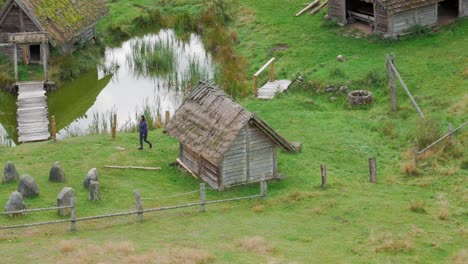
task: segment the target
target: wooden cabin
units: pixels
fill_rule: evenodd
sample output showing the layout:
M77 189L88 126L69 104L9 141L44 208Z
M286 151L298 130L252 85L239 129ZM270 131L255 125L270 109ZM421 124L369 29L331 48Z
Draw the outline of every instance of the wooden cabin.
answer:
M11 43L18 45L17 52L20 59L27 63L32 62L40 62L45 61L42 56L48 56L48 45L58 49L62 53L67 53L72 51L77 43L83 43L88 41L95 36L95 25L101 18L107 14L107 9L103 0L7 0L0 12L0 51L12 57L14 49L6 44ZM47 49L41 48L44 44L44 38L47 45Z
M410 28L416 25L427 26L433 26L439 23L440 20L446 17L463 17L468 16L468 0L328 0L328 17L340 23L346 24L355 21L359 21L368 23L374 33L379 33L389 37L405 34Z
M166 130L169 135L174 137L180 142L179 157L179 162L181 162L204 181L214 188L219 189L242 183L259 182L264 176L266 180L279 178L277 166L277 146L289 152L296 152L295 147L258 117L245 109L235 102L220 89L212 85L201 82L188 96L167 125Z

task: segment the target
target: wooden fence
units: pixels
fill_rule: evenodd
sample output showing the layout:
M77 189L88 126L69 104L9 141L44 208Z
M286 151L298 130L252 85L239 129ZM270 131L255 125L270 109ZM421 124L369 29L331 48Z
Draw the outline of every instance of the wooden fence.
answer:
M397 111L397 107L396 86L395 77L398 79L401 85L406 93L410 99L414 107L417 111L423 120L425 117L423 113L408 88L404 81L400 75L397 69L395 61L395 55L393 54L387 54L386 57L386 65L389 76L389 80L390 92L392 107L392 111Z
M180 205L169 206L154 208L144 209L141 200L146 199L141 197L139 191L135 189L134 194L136 205L136 210L93 216L76 218L75 201L72 197L70 206L54 207L48 208L32 209L10 212L6 212L0 213L0 215L4 215L21 214L31 212L35 212L56 210L60 209L71 208L71 214L70 219L59 220L26 224L5 226L0 226L0 229L10 229L46 225L70 222L71 225L70 230L75 231L77 222L84 221L101 219L129 215L137 215L137 221L143 221L143 213L177 209L200 206L200 212L206 212L206 205L220 203L243 200L247 199L262 198L266 197L267 187L266 180L263 178L260 182L260 194L249 196L240 197L225 199L206 201L206 188L205 183L200 183L200 201L192 203Z
M464 123L455 129L453 129L453 126L450 122L449 127L449 132L437 140L427 146L421 150L419 150L418 143L417 139L414 142L414 147L413 151L414 155L414 164L416 168L418 164L418 157L423 154L428 150L430 149L448 137L450 137L450 142L452 142L452 135L459 130L460 130L465 127L468 123L468 122L464 122Z

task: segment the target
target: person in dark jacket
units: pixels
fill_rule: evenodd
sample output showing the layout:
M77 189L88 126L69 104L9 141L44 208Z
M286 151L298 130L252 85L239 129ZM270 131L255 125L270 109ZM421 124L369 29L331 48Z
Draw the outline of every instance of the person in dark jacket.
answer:
M140 147L137 149L142 150L143 148L143 141L149 144L149 148L151 149L152 147L152 143L147 140L148 129L148 125L144 115L142 115L140 120L139 127L140 143Z

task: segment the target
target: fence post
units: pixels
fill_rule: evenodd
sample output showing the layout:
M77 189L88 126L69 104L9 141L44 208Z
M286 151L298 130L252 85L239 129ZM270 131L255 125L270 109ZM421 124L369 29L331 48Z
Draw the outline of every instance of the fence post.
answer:
M414 165L416 169L418 165L418 151L419 153L418 146L418 142L415 138L414 143L414 150L413 148L414 156Z
M275 80L274 65L274 60L273 60L270 65L270 82L273 82Z
M327 169L326 165L321 165L321 175L322 185L322 189L325 190L326 188L326 181L327 173Z
M258 78L255 74L254 76L254 96L257 97L258 95Z
M56 141L56 125L55 116L51 116L51 134L53 141Z
M76 231L76 206L75 199L73 196L71 199L70 197L71 209L71 225L70 230L72 231Z
M267 191L267 183L264 175L263 174L260 184L260 194L262 198L266 197Z
M389 77L389 82L391 101L392 107L392 111L397 111L397 107L396 88L395 75L390 64L394 64L395 58L394 54L391 55L391 56L387 54L386 59L386 66L388 71Z
M116 133L117 119L117 115L118 114L114 113L113 118L112 133L112 139L115 139L116 137Z
M377 181L377 171L376 162L376 158L369 158L369 164L370 178L370 182L372 183L376 183Z
M448 132L451 133L453 132L453 125L454 124L450 123L448 125ZM452 133L449 137L449 143L452 144L453 144L453 135Z
M206 190L205 183L200 183L200 197L201 203L200 208L200 212L206 212Z
M170 120L170 112L169 111L165 111L165 125L167 125Z
M141 201L141 197L138 190L134 190L134 195L136 202L137 212L138 210L137 216L137 220L138 222L142 222L143 220L143 209Z
M14 73L15 81L18 81L18 58L17 54L18 50L17 48L17 44L15 43L13 47L13 51L14 65Z

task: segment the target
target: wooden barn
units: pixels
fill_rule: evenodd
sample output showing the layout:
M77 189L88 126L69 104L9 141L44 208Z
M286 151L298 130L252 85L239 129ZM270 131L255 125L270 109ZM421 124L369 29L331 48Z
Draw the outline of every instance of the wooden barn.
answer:
M446 19L468 16L468 0L328 0L329 11L328 12L328 17L340 23L346 24L355 21L359 21L368 23L374 33L379 33L389 37L405 34L407 30L416 25L427 26L433 26Z
M62 53L67 53L73 51L76 43L83 43L89 40L95 36L95 25L101 18L107 14L107 9L105 5L105 0L7 0L0 12L0 47L0 51L10 56L17 50L18 57L26 63L33 62L41 62L46 61L43 57L48 55L49 45L58 49ZM11 46L6 44L15 44L15 49Z
M264 176L266 180L279 178L277 167L277 146L289 152L296 152L296 148L257 116L243 108L218 88L212 85L201 82L188 96L167 125L166 130L169 135L175 137L180 143L179 160L194 173L214 188L219 189L242 183L259 182Z

